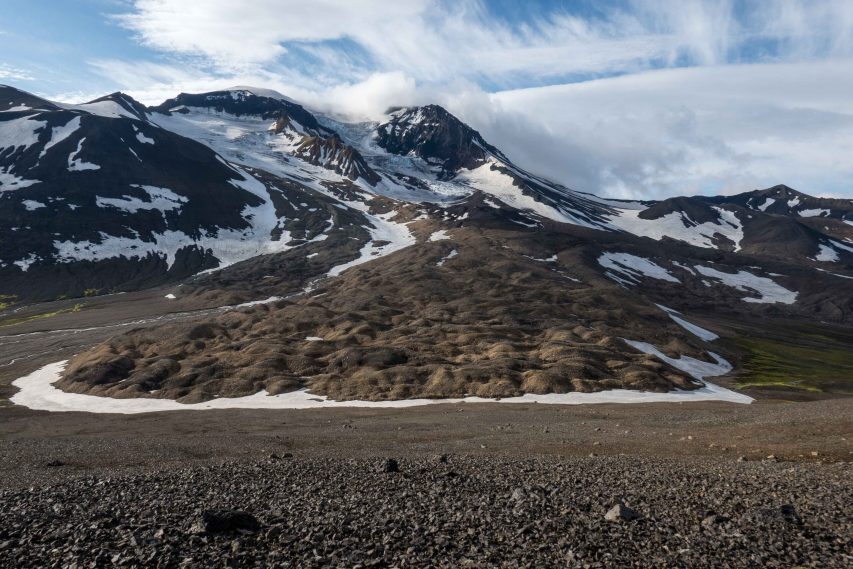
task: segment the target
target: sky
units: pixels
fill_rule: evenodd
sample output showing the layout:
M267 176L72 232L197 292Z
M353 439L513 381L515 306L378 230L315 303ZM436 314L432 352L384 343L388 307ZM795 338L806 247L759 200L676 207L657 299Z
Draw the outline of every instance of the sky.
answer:
M475 128L521 166L576 189L614 197L652 199L685 194L732 194L783 183L810 194L853 199L853 0L539 0L202 0L0 0L0 81L57 101L83 102L120 89L147 104L156 104L181 92L202 92L239 85L273 88L318 111L358 120L379 120L389 106L440 103Z

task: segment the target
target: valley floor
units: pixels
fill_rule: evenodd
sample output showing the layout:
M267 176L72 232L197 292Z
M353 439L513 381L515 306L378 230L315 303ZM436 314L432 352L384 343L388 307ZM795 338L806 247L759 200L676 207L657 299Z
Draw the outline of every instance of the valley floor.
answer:
M802 403L759 402L749 406L720 403L572 406L465 404L383 410L225 410L145 414L128 416L38 412L18 407L0 408L0 566L265 566L316 567L396 566L745 567L848 567L853 524L847 499L853 478L853 399L839 399ZM203 531L203 510L244 510L256 518L260 529L242 533ZM621 501L642 517L634 520L605 521L605 512ZM399 472L382 472L388 458L398 460Z
M13 380L113 335L117 329L204 317L216 308L178 305L155 292L91 300L86 309L18 322L0 332L0 567L191 567L234 566L333 567L337 566L446 567L850 567L853 527L848 500L853 480L853 397L791 403L770 392L749 406L718 402L632 405L444 404L402 409L212 410L124 415L40 412L9 404ZM204 524L204 510L245 510L259 525L247 532L217 532ZM611 522L604 514L621 501L641 517ZM399 472L383 472L387 459L398 460ZM29 308L34 315L56 307Z

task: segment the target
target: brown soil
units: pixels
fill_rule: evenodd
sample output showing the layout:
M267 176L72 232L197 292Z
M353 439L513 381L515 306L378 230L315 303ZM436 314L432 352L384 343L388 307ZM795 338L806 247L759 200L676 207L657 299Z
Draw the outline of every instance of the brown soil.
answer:
M622 338L651 340L670 353L701 355L700 345L652 305L581 266L582 248L558 242L559 264L532 260L540 254L519 232L487 232L467 228L454 230L453 239L422 244L349 271L316 291L311 297L225 313L209 321L127 333L114 338L73 359L60 385L64 390L116 397L162 397L187 402L252 394L264 389L274 394L305 387L338 400L357 399L375 400L420 397L505 397L531 393L590 391L621 388L663 391L697 386L688 376L626 346ZM437 265L455 249L457 255Z

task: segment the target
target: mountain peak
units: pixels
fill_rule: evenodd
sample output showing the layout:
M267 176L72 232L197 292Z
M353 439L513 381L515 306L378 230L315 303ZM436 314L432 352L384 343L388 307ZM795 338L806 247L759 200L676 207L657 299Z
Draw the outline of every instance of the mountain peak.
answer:
M812 196L798 191L784 184L778 184L771 187L760 190L756 190L750 193L756 196L772 196L780 198L793 198L797 197L804 198L812 198Z
M118 91L84 104L83 108L96 106L104 104L110 105L116 105L134 117L143 120L147 120L147 110L145 106L126 93ZM117 114L127 116L126 114L117 109Z
M234 86L226 89L225 91L234 92L245 92L255 96L273 99L296 104L294 100L273 89L262 88L250 86Z
M480 134L439 105L432 104L424 106L399 108L391 111L389 120L377 127L377 144L391 153L401 155L413 154L440 170L439 177L443 179L451 179L462 168L472 169L484 164L489 155L502 156L498 150L486 142Z
M42 98L8 85L0 84L0 112L7 111L42 109L56 110L58 107L54 104Z

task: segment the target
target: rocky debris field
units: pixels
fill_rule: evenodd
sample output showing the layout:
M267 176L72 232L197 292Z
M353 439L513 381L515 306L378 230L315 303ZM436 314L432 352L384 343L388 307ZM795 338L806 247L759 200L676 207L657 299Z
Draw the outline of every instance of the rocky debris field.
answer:
M853 531L849 505L851 474L850 464L786 463L708 459L691 460L626 457L530 457L451 455L346 459L313 457L281 452L260 461L239 461L126 476L102 474L71 477L52 485L3 490L0 494L0 564L4 567L690 567L851 567Z

